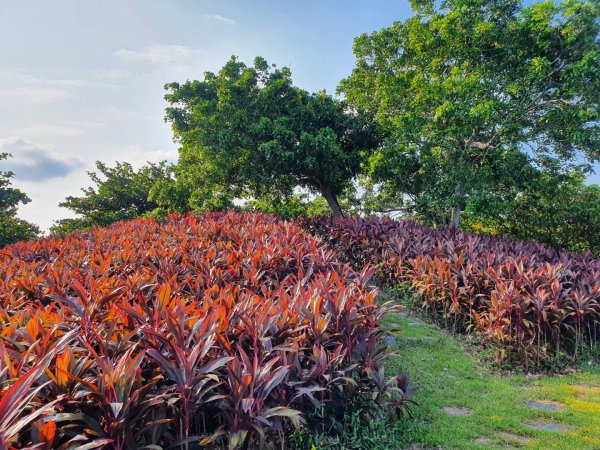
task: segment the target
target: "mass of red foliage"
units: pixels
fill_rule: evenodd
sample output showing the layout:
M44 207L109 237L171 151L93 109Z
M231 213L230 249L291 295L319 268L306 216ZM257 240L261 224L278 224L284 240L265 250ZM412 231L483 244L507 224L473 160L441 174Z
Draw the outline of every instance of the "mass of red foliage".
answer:
M335 253L294 224L261 214L209 213L197 216L169 217L164 224L144 218L67 236L16 244L0 252L0 449L13 448L164 448L202 445L217 448L258 448L268 441L281 446L294 427L319 427L319 420L329 420L328 429L343 420L345 412L363 397L373 404L399 409L404 405L405 377L383 378L383 362L387 354L378 323L390 306L376 304L376 292L367 287L372 270L357 272L336 260ZM325 408L328 414L312 414Z
M451 229L432 229L416 223L376 218L352 218L340 220L317 218L300 220L302 227L319 236L343 258L359 268L368 263L377 269L377 275L382 283L407 286L423 300L423 304L439 322L459 331L472 332L498 350L498 357L503 361L510 360L528 367L539 368L542 362L565 356L573 357L582 352L595 349L600 331L600 260L589 254L577 254L558 251L541 244L462 232Z

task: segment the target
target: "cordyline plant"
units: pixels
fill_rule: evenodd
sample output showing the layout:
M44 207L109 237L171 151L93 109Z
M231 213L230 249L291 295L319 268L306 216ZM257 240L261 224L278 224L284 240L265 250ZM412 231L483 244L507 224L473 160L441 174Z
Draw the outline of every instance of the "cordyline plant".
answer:
M198 216L171 216L162 225L151 219L141 219L56 238L16 244L0 251L0 409L0 448L74 449L207 448L248 449L275 445L286 448L286 438L299 426L312 433L332 428L318 412L327 409L336 420L358 406L373 405L373 410L383 411L407 405L408 386L397 378L384 379L383 366L387 353L378 323L390 306L376 303L376 292L368 287L372 269L357 272L337 260L333 251L297 226L272 216L247 213L209 213Z
M0 449L9 449L18 448L20 434L25 427L32 426L32 448L48 447L52 442L55 432L55 426L53 422L43 423L40 419L49 414L56 403L60 401L60 396L40 405L39 399L43 397L42 391L47 384L39 382L44 371L56 354L75 337L77 330L72 330L56 341L45 356L37 361L23 374L17 374L16 378L6 390L0 391ZM0 375L5 375L13 364L9 357L5 354L0 366ZM27 360L29 355L24 355Z
M461 232L451 229L431 229L420 224L379 218L331 220L327 218L301 219L301 227L320 237L344 259L358 267L368 264L376 268L376 275L383 283L408 285L421 296L424 305L435 318L454 330L474 332L497 348L499 359L522 363L526 368L539 367L544 360L566 354L575 357L584 349L597 348L600 323L600 261L591 255L560 252L540 244Z

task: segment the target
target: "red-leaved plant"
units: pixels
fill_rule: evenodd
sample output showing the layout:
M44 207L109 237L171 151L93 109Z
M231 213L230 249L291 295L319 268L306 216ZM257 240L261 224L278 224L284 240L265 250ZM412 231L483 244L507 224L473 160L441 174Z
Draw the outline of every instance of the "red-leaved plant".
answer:
M377 218L354 218L333 220L326 218L300 219L302 228L321 237L339 256L358 267L369 264L377 269L376 275L382 283L409 285L423 300L423 304L437 320L458 331L471 331L497 347L499 359L510 359L527 367L540 367L541 362L553 355L569 354L575 357L585 347L596 347L600 322L600 260L591 255L560 252L540 244L461 232L451 229L432 229L416 223Z
M274 216L246 213L208 213L197 216L171 216L163 224L146 218L59 237L12 245L0 252L0 412L0 448L84 449L175 448L258 448L269 443L285 447L288 435L300 426L309 432L329 429L317 412L327 408L335 418L362 401L381 409L405 406L407 388L394 377L390 382L383 377L383 365L387 353L378 323L391 306L378 304L369 284L373 269L356 272L336 259L336 254L319 239Z

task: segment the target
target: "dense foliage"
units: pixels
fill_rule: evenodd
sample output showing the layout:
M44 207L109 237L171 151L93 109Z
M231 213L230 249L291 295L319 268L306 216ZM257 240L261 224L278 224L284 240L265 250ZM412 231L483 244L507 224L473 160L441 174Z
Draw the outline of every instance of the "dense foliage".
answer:
M52 227L52 233L63 233L88 229L93 226L105 226L118 221L128 220L136 218L152 212L160 206L151 196L152 188L161 181L170 181L172 174L172 169L165 161L157 164L149 163L136 171L131 164L124 162L116 162L113 168L97 160L96 165L98 172L87 172L95 187L82 188L83 196L79 197L70 196L58 205L77 213L79 217L59 220Z
M168 84L166 98L170 105L167 109L167 120L172 124L175 137L180 145L180 157L177 169L177 184L164 186L168 195L163 196L166 204L172 203L170 196L187 197L190 209L209 210L230 208L234 199L246 198L263 199L289 195L299 186L323 196L335 216L342 214L337 198L360 171L363 160L378 144L377 133L368 116L358 110L350 110L344 101L338 100L322 92L312 94L293 85L289 68L276 69L261 58L256 58L252 68L232 57L218 73L206 73L203 80Z
M402 410L406 378L383 379L383 362L387 353L377 323L389 307L375 303L376 291L366 289L371 271L356 272L336 261L334 253L293 224L282 222L275 217L255 214L209 213L200 216L170 217L162 226L150 218L118 223L106 228L14 245L0 253L0 419L0 448L21 448L33 443L44 449L91 448L168 448L202 442L211 448L259 448L267 441L285 447L286 434L299 425L321 432L338 428L346 413L358 404L366 414L374 414L378 406Z
M0 248L9 244L22 240L32 239L36 237L40 231L37 226L17 217L17 209L20 204L25 204L30 201L29 197L21 191L11 186L11 178L15 175L10 171L0 171ZM0 161L7 159L10 155L6 153L0 153Z
M512 236L522 239L544 243L554 248L577 252L590 251L600 256L600 185L587 185L582 174L574 173L563 175L549 175L540 173L527 180L527 186L520 194L509 201L497 202L490 196L481 196L466 208L463 224L464 229Z
M452 229L432 229L415 223L373 218L369 219L348 219L333 221L329 219L304 219L303 227L318 234L342 256L358 266L369 263L375 266L382 281L390 283L403 283L413 288L422 296L425 307L437 318L455 330L472 331L500 350L499 356L530 366L565 353L576 356L581 351L597 345L600 319L600 260L588 254L582 255L560 252L540 244L505 239L497 237L459 232Z
M371 34L362 34L355 41L356 68L339 86L350 105L371 111L390 137L371 160L372 175L387 199L395 201L397 207L415 211L424 219L437 225L447 224L452 210L452 223L458 227L460 212L480 196L513 197L519 193L534 168L566 169L580 163L597 161L600 156L600 5L597 0L542 1L523 7L520 0L412 0L415 16Z

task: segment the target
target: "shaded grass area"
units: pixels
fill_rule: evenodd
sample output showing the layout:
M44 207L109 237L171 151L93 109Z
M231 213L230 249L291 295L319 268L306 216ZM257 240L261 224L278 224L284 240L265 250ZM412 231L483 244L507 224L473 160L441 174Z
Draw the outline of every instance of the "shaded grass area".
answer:
M525 448L540 449L600 449L600 370L591 367L576 374L550 376L505 375L487 370L467 349L463 339L454 337L437 327L410 316L394 315L387 318L385 324L397 355L393 357L386 369L391 376L399 370L409 371L416 391L414 399L419 405L413 408L413 418L401 420L388 426L387 441L371 448L410 449L432 448L455 449ZM533 400L551 401L561 411L548 411L529 408L524 404ZM455 412L468 414L461 416L450 416L442 410L449 407L457 408ZM530 427L562 428L556 431L537 430Z

